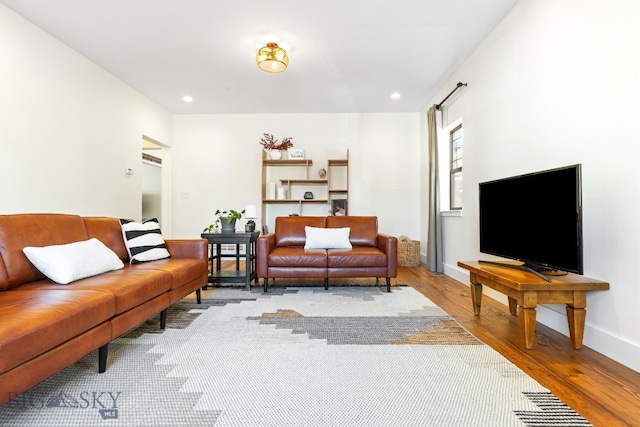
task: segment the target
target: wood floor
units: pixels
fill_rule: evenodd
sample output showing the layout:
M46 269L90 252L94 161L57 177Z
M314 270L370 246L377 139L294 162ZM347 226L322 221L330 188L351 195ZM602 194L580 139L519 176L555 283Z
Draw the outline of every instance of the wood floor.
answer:
M517 316L511 316L506 306L486 296L482 297L482 316L474 317L468 286L444 275L434 276L424 266L416 267L399 267L399 274L393 283L406 284L412 286L443 309L476 337L493 348L561 399L597 427L630 426L640 426L640 374L584 346L579 350L574 350L567 337L539 323L536 326L535 345L532 350L524 349Z

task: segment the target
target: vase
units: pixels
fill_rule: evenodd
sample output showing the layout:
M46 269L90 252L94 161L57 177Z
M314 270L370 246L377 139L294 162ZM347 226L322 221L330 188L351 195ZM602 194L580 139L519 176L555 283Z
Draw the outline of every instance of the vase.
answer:
M272 160L280 160L282 157L282 151L280 150L269 150L269 158Z
M236 218L233 218L230 223L225 217L221 217L223 218L220 218L221 230L222 233L234 233L235 231L236 222Z

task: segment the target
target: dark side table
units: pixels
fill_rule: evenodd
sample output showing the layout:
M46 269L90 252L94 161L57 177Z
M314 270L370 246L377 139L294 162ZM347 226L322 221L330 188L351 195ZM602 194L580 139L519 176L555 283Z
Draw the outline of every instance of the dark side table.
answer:
M258 230L253 232L215 233L204 233L200 236L207 240L210 246L209 255L209 260L211 264L211 272L208 278L208 283L245 283L246 290L250 290L251 280L255 280L256 285L258 281L256 267L256 244L259 234ZM236 270L221 270L221 261L223 257L236 258ZM235 245L235 254L222 254L221 245L226 245L231 244ZM243 257L245 261L245 269L240 271L240 261ZM240 254L240 245L244 245L245 253Z

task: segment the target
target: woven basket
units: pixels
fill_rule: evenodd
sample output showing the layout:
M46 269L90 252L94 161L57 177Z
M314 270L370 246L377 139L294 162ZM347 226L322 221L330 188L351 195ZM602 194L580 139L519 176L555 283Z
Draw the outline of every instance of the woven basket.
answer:
M398 236L398 265L404 267L410 267L419 266L421 261L420 256L420 241L416 240L412 240L406 236Z

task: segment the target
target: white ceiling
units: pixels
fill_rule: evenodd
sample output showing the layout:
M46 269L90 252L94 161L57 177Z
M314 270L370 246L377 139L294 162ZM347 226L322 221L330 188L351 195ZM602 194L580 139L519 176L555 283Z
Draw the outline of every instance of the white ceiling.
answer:
M420 111L448 76L456 70L488 33L518 0L299 0L0 0L4 4L173 113L327 113ZM259 71L255 61L257 49L268 42L276 42L286 49L290 58L289 68L279 75ZM194 98L190 105L181 100L186 94ZM402 93L398 101L390 98L391 92Z

